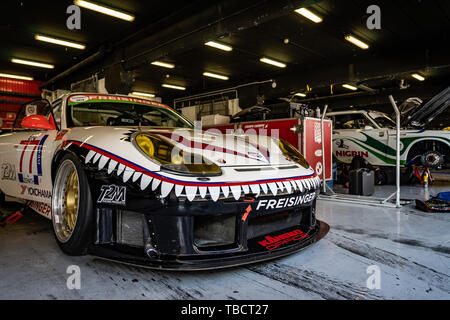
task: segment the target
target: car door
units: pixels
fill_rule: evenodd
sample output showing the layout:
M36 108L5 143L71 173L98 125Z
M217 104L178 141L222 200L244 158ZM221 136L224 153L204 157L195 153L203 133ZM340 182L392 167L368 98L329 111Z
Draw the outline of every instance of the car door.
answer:
M50 105L47 100L38 100L22 105L16 117L13 127L13 131L7 135L0 136L0 155L2 170L1 174L0 187L4 193L10 196L28 200L33 200L50 204L51 202L52 183L51 176L51 164L54 150L53 146L57 131L56 129L47 130L24 128L22 124L23 119L29 116L38 115L44 116L49 120L54 123Z
M335 134L333 135L334 145L333 151L336 158L341 161L349 164L355 156L359 156L365 159L372 164L378 164L379 159L374 151L376 147L381 147L377 145L379 132L374 124L361 112L354 113L338 114L334 116L334 130Z

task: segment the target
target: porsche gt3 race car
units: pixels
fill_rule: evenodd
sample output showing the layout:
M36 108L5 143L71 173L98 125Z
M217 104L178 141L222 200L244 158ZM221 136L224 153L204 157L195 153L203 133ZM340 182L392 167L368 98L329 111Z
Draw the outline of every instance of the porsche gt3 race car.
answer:
M55 239L62 250L69 255L80 255L88 253L104 258L147 267L188 270L218 268L243 264L270 259L298 251L317 241L327 233L329 226L315 218L315 206L320 180L298 151L283 140L272 137L241 135L222 135L216 132L203 132L168 106L152 101L125 96L76 93L67 95L51 104L45 100L33 101L22 106L16 118L12 131L0 136L0 190L10 199L25 201L30 208L52 220Z

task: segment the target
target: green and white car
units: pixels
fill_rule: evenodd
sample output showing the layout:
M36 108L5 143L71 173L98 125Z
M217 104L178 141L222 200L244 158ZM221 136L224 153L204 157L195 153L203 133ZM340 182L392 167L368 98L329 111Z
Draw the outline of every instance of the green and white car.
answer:
M338 162L350 163L355 156L359 156L367 160L371 165L382 166L396 166L396 124L386 113L368 110L351 110L347 111L331 112L326 115L333 119L333 153ZM400 158L400 162L402 166L412 163L419 163L428 167L440 169L446 167L450 167L450 131L438 130L410 129L402 128L400 132Z

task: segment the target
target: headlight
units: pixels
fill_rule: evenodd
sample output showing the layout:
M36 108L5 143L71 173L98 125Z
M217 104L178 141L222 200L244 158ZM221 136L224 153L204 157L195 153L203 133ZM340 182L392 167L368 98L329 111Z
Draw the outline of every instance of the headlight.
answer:
M138 147L148 156L159 163L161 165L161 169L181 174L190 175L213 176L222 174L220 167L200 155L186 152L178 148L174 145L166 140L155 135L145 134L139 134L135 136L135 141Z
M279 142L279 146L284 155L288 158L299 164L308 170L309 166L309 165L301 153L294 147L289 143L285 141L280 139Z

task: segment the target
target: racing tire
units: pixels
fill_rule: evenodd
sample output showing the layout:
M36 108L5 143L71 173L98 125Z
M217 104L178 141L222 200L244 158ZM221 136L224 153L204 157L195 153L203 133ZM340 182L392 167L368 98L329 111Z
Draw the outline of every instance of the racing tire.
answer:
M53 229L56 241L64 253L71 255L83 255L87 253L87 249L92 240L94 219L93 214L93 202L87 177L81 164L77 157L71 153L67 153L60 161L54 178L52 198L52 216Z

